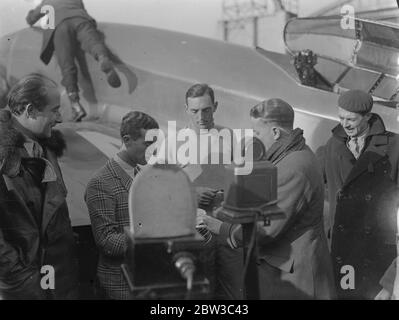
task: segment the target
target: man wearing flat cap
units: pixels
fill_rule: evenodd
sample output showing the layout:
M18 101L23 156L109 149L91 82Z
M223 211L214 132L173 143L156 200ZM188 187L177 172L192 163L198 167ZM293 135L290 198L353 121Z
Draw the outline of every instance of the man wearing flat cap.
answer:
M359 90L350 90L340 95L338 102L338 114L340 122L332 131L332 136L324 147L320 148L317 153L320 159L327 184L329 197L329 210L328 233L331 237L331 253L333 261L338 299L374 299L381 290L380 280L383 275L396 256L395 238L396 214L399 196L398 190L399 174L399 145L397 135L386 131L383 121L377 114L371 112L373 104L373 99L371 95Z
M274 164L277 168L277 204L284 212L284 218L272 221L270 226L265 226L263 222L258 223L258 265L260 298L265 300L276 299L330 299L334 297L334 284L331 260L323 224L324 186L320 167L314 154L307 145L301 129L293 127L294 119L294 110L288 103L280 99L270 99L260 103L252 108L250 112L254 133L263 143L266 149L266 159ZM233 248L242 247L242 234L240 225L233 225L205 215L204 222L212 232L226 238Z

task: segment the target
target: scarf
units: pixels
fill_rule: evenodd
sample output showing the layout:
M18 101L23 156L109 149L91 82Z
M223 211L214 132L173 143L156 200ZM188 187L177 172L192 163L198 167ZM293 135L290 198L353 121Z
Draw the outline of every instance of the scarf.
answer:
M289 134L283 136L277 141L267 150L266 155L266 160L270 161L275 165L290 153L296 151L303 149L305 145L305 139L303 136L303 130L297 128Z

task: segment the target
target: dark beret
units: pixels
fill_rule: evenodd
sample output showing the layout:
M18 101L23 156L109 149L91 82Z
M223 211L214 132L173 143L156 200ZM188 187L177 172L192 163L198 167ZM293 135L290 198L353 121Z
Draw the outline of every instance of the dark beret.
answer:
M372 96L368 93L361 90L350 90L341 94L338 100L338 106L341 108L354 113L364 114L370 112L372 108L373 104L373 100Z

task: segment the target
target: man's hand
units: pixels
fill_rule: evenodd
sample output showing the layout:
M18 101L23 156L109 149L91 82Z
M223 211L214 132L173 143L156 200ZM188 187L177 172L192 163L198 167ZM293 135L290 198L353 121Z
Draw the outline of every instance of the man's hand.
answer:
M34 10L30 10L28 13L28 15L26 17L26 21L29 26L32 26L36 21L35 22L33 17L34 13Z
M36 22L44 16L47 14L40 12L40 8L36 8L29 11L27 16L26 17L26 21L29 26L33 26Z
M197 200L198 206L203 207L208 207L212 202L216 195L217 191L218 190L210 188L204 187L197 187L196 190L197 196Z
M391 294L387 289L383 288L377 295L374 299L375 300L390 300L391 298Z
M205 226L207 229L213 233L218 235L220 233L220 229L223 222L222 221L212 217L208 215L205 215L201 217L201 224Z

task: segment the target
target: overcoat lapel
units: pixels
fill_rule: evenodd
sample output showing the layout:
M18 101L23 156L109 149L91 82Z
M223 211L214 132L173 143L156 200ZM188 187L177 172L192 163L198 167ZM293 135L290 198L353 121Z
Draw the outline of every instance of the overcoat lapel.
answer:
M346 145L342 140L342 144L340 141L336 150L338 161L337 168L338 166L338 172L340 172L340 180L343 185L345 181L350 174L354 167L356 160L353 155L350 151L346 146Z
M133 180L117 163L114 159L113 160L112 158L108 164L109 169L111 173L115 178L119 179L122 185L123 185L127 192L129 192Z
M356 162L355 165L350 172L344 183L344 187L349 184L360 175L366 171L374 171L374 164L379 161L383 158L387 156L385 147L388 143L388 136L373 136L370 141L369 145Z
M57 163L56 156L52 152L48 150L47 153L47 160L52 163L52 164L57 176L57 180L53 182L47 182L44 199L42 213L43 211L42 226L42 233L44 233L48 225L56 211L66 202L67 191L62 179L61 171Z
M6 188L9 193L14 195L15 198L24 209L23 211L24 211L33 224L37 225L36 219L34 217L30 210L26 205L26 201L25 201L23 196L20 191L15 180L20 178L18 176L16 177L10 177L6 175L3 175L4 182Z

